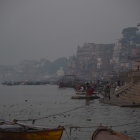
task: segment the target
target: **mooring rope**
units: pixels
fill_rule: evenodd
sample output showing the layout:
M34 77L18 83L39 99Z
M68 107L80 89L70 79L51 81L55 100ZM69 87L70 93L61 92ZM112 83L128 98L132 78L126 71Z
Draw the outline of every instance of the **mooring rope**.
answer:
M81 106L80 106L66 111L54 114L49 115L42 117L31 119L16 119L16 121L32 121L33 125L35 122L35 121L47 118L56 116L63 115L66 113L67 113L80 109L85 107L85 105Z

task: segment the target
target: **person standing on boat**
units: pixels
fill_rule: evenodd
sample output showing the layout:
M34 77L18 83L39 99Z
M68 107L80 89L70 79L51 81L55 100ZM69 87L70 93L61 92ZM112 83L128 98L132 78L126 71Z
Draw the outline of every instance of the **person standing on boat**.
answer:
M86 92L88 96L92 96L94 92L94 89L90 86L88 86L86 90Z
M85 85L87 90L90 86L90 84L87 82Z
M84 86L81 85L80 90L82 93L84 90Z

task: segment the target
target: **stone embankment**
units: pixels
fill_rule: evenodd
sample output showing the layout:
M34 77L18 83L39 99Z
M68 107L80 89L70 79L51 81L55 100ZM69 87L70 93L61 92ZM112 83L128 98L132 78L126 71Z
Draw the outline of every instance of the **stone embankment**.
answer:
M116 90L115 90L111 93L110 94L110 99L106 97L102 99L101 98L101 102L113 105L115 105L123 107L140 107L140 72L133 72L131 77L131 81L125 85L120 87Z

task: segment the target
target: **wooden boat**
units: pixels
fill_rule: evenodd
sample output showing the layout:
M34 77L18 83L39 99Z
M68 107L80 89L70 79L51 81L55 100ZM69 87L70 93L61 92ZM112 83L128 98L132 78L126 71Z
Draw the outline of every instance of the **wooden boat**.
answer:
M62 136L64 128L65 127L60 127L52 129L39 127L29 126L22 124L10 122L3 122L1 123L0 124L0 140L60 140Z
M76 91L76 93L75 91L76 95L86 95L88 93L85 91ZM98 94L98 92L94 92L94 94Z
M131 138L128 136L120 132L117 132L111 129L111 128L100 126L102 127L97 128L93 134L92 136L92 140L136 140L132 138Z
M76 96L72 96L71 99L88 99L93 100L94 99L98 99L99 97L95 95L90 96L82 95L78 95Z
M76 91L76 95L86 95L86 91Z
M76 88L74 87L78 84L77 83L83 82L75 75L64 75L58 82L58 84L59 88L63 88L65 87L72 88Z

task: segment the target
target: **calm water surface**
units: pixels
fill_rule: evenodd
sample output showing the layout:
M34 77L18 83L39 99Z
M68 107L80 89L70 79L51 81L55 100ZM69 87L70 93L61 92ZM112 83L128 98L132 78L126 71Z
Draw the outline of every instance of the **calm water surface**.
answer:
M89 101L83 100L74 100L70 97L74 95L74 90L71 88L67 88L61 89L54 85L32 86L4 86L0 85L0 119L9 120L17 119L18 120L23 120L20 122L28 123L26 124L31 124L33 119L35 120L35 125L39 125L47 127L57 127L58 125L65 126L66 130L63 134L62 140L69 140L71 137L71 140L91 140L91 136L93 132L100 124L108 126L112 126L113 130L118 130L126 134L139 140L140 138L140 108L123 108L115 106L112 106L100 103L99 100L93 100ZM73 127L72 129L70 134L70 128Z

